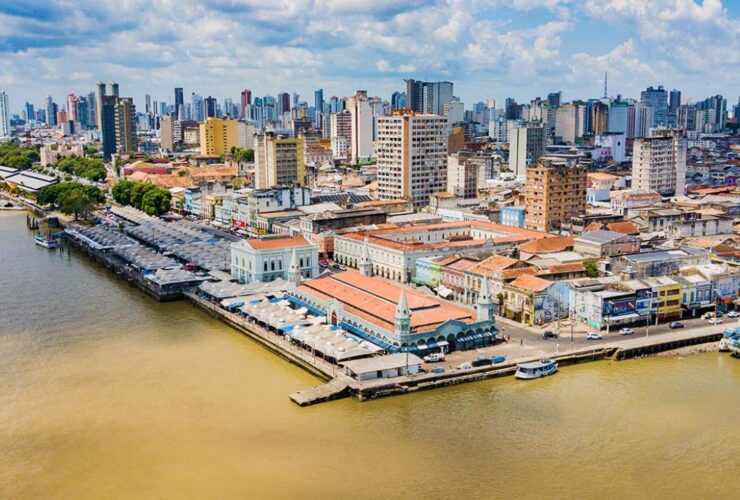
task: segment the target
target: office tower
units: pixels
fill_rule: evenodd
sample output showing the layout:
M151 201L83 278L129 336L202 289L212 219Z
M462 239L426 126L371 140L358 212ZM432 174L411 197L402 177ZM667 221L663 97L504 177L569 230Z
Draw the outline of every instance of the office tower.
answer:
M318 130L322 130L323 114L324 104L323 89L317 89L314 94L314 106L315 110L314 121L315 128Z
M636 189L656 191L663 195L684 195L686 168L686 142L679 132L671 130L658 130L654 136L636 139L633 146L632 187Z
M391 108L394 110L402 109L406 108L407 104L407 94L403 92L394 92L391 97Z
M469 199L476 198L478 193L478 188L484 186L487 180L493 178L494 174L494 158L492 155L480 154L467 150L469 151L461 151L449 155L447 161L447 192L459 197Z
M678 127L678 115L681 104L681 90L672 89L669 94L668 111L668 125L671 127Z
M465 115L464 104L460 102L458 98L453 98L453 100L445 104L443 111L443 115L447 117L448 122L450 125L463 122L465 119Z
M174 90L174 102L173 117L177 120L184 120L184 111L183 106L184 102L183 95L183 88L177 86Z
M571 218L584 213L586 204L587 173L590 162L582 158L570 159L554 156L543 156L538 161L536 165L528 168L526 174L525 201L525 228L546 232L559 231L563 223L569 223Z
M26 102L24 106L24 119L28 122L35 121L35 113L33 104Z
M583 129L588 134L603 134L608 131L609 123L609 104L600 101L596 101L591 103L590 110L590 119L589 124ZM589 111L587 106L586 117L587 119L589 116Z
M609 106L608 119L608 132L613 133L627 133L628 125L629 102L616 100L611 102Z
M96 118L97 120L97 111L96 106L97 106L95 93L93 92L88 93L86 98L87 106L87 126L90 128L95 128L97 125Z
M373 140L374 120L373 111L367 96L367 92L359 89L354 96L347 98L346 103L346 108L350 112L351 116L352 135L351 140L351 159L356 162L359 158L368 158L373 156Z
M110 161L112 156L116 151L116 129L115 110L117 98L113 96L102 95L102 100L99 108L100 122L101 140L103 147L103 157L105 161Z
M7 138L5 137L10 137L11 130L10 125L9 99L7 93L3 91L0 91L0 137Z
M518 105L513 98L506 98L505 103L505 116L506 120L516 120L520 118Z
M560 91L553 93L549 93L547 99L549 105L551 109L557 108L561 106L562 96L562 91Z
M119 84L113 81L109 81L107 87L107 95L113 96L115 97L119 97Z
M216 117L217 115L217 102L215 98L209 96L204 99L204 119Z
M347 159L352 150L352 114L347 110L337 113L331 113L330 124L330 136L332 152L334 158Z
M569 103L556 108L555 113L555 136L560 138L565 143L570 144L574 144L582 138L585 112L584 106L579 103Z
M114 96L115 144L117 154L125 154L135 152L137 148L136 119L136 110L132 98L128 97L122 98Z
M337 96L332 96L329 101L329 112L334 113L341 112L344 108L344 100L339 99Z
M46 111L45 116L46 114L46 124L50 126L56 125L56 111L52 96L50 94L46 99L45 109Z
M234 106L232 98L225 98L223 106L223 114L225 117L238 118L238 113L234 113Z
M199 95L192 93L191 95L192 119L199 122L205 120L204 103L203 98Z
M88 116L88 102L86 96L79 96L76 101L76 111L75 113L77 124L78 122L81 128L88 128L88 122L87 120Z
M634 105L634 127L632 137L645 137L650 135L650 130L654 121L654 108L641 102Z
M535 165L538 159L544 155L546 142L545 126L541 122L533 124L522 124L514 122L510 122L508 133L509 153L508 167L516 176L525 176L527 167Z
M653 110L653 120L649 127L661 126L664 127L668 125L668 96L663 86L659 86L656 90L652 86L641 92L641 103L652 108Z
M240 102L241 106L240 113L240 119L250 119L247 113L248 108L252 103L252 94L250 89L244 89L240 95Z
M725 98L719 94L705 99L695 104L695 123L692 129L702 133L716 133L721 131L725 128L727 117L727 103Z
M159 127L160 147L163 152L173 152L175 148L174 134L173 119L168 116L164 117L161 117L159 121Z
M103 98L106 94L106 89L105 84L100 81L97 81L95 89L96 115L96 124L102 135L103 125L102 120Z
M145 97L145 112L146 114L150 114L152 110L151 107L151 96L148 94L146 94Z
M266 132L255 135L255 176L254 181L256 189L263 189L281 186L301 186L305 184L304 142L303 138L289 138L282 136L277 136L272 132Z
M76 113L76 107L77 97L73 94L68 94L66 101L66 108L68 120L74 121L78 121Z
M733 119L734 119L736 123L740 122L740 97L738 98L738 102L737 104L733 106Z
M277 114L282 115L285 113L290 112L291 107L290 104L290 94L286 92L278 94L277 105Z
M453 83L444 81L440 82L426 82L409 79L405 81L407 86L406 97L406 107L415 112L422 113L430 113L440 115L443 113L444 105L452 100L453 96Z
M229 153L232 147L238 146L238 134L237 121L233 119L225 119L212 117L208 117L205 121L200 124L200 133L201 155L223 155Z
M383 199L412 198L415 207L423 207L429 205L429 195L447 190L447 156L448 142L447 119L438 115L422 114L401 110L392 115L378 118L377 160L378 182L378 198Z

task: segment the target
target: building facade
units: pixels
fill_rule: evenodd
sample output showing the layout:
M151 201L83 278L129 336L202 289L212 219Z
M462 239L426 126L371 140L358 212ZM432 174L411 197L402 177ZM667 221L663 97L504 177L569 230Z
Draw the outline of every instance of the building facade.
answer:
M585 211L586 200L588 160L579 159L571 161L561 158L548 156L540 158L537 165L527 169L526 194L525 200L526 206L526 214L525 227L532 230L547 232L559 230L562 224Z
M655 136L636 139L633 146L632 187L636 189L655 191L662 195L683 195L685 190L686 164L686 140L677 132L667 130L660 132Z

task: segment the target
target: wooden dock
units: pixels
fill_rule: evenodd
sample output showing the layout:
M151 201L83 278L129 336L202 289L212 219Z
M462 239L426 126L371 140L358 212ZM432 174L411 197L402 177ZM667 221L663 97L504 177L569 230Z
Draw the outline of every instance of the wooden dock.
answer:
M289 396L292 401L300 406L308 406L345 397L350 394L350 387L344 382L336 378L325 384L304 390L295 392Z

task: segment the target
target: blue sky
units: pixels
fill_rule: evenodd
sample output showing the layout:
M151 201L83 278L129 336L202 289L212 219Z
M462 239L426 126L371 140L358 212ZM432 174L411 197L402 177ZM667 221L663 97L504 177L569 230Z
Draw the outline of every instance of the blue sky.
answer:
M181 86L189 93L237 98L241 89L250 87L256 95L296 92L311 103L314 88L324 87L325 97L351 95L357 88L385 97L402 88L404 78L453 80L456 94L469 106L477 100L515 98L521 102L561 89L566 100L602 96L604 70L609 72L609 93L636 97L648 84L676 88L695 101L721 92L733 105L740 94L740 0L412 0L404 2L385 0L18 0L0 4L0 89L9 92L12 109L18 112L26 99L39 106L48 93L61 103L67 93L90 93L96 80L118 80L123 95L131 95L142 108L146 92L157 100L172 100L172 87Z

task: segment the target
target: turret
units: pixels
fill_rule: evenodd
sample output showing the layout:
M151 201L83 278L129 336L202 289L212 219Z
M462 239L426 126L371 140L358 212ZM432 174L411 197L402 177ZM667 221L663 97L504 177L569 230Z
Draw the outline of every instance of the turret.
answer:
M484 276L481 283L480 291L477 302L477 317L478 321L488 321L493 319L493 303L491 299L487 278L488 277Z
M290 285L296 286L300 285L301 279L301 270L298 264L298 260L297 253L295 245L293 248L291 260L289 267L288 274L288 281Z
M372 268L372 262L370 258L368 243L368 239L367 236L364 240L361 259L358 265L358 270L361 275L366 276L372 276L373 273Z
M395 332L399 337L410 334L410 312L407 303L406 293L404 288L401 288L401 292L395 314Z

